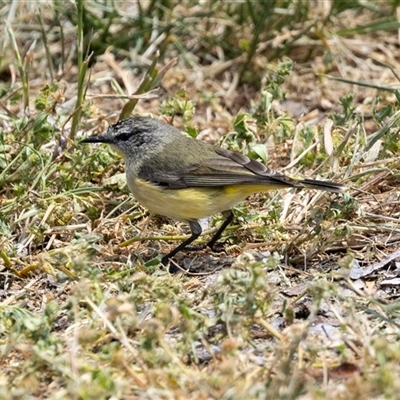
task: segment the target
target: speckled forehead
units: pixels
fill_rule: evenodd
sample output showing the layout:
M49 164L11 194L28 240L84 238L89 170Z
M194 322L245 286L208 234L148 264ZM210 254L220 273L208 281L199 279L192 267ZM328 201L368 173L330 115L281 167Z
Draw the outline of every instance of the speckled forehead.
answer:
M127 120L123 120L109 126L107 130L107 135L114 137L115 137L122 134L134 133L134 124Z

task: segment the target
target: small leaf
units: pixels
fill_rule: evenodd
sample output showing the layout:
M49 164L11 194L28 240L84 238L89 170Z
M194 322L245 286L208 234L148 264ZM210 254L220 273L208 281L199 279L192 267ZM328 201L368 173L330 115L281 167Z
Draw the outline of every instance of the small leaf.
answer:
M268 150L265 144L256 144L250 146L250 153L254 153L260 158L261 158L264 163L266 164L268 160ZM250 154L251 157L252 154Z

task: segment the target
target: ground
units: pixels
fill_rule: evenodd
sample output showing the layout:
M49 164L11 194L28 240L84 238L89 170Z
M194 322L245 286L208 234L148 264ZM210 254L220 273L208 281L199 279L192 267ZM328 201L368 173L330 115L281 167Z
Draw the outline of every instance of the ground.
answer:
M63 4L47 2L14 2L0 6L4 26L1 36L0 76L0 398L103 399L365 399L398 398L400 365L398 294L400 223L398 140L399 112L399 12L395 2L194 2L72 2ZM196 138L247 154L288 175L340 182L348 187L344 194L287 190L255 194L234 209L235 220L220 239L225 251L180 252L173 261L188 272L171 275L159 259L188 236L187 224L151 215L130 195L125 183L123 159L108 146L81 144L80 139L103 132L109 124L132 113L162 118ZM205 222L206 230L197 243L204 244L223 220L219 214Z

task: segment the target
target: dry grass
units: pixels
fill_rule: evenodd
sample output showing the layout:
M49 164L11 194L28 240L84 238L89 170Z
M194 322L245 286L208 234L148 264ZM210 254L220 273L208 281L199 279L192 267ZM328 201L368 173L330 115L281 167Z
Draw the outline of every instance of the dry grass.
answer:
M135 2L86 2L81 42L77 41L80 3L16 2L0 5L3 27L0 36L0 227L0 398L103 399L264 399L323 399L397 398L400 353L398 309L400 217L398 144L399 116L399 59L396 11L390 4L370 3L340 10L337 3L325 1L312 8L306 2L294 1L285 7L277 1L275 12L265 13L256 2L189 2L173 7L166 2L149 2L143 10ZM79 137L98 133L117 118L124 106L138 113L174 115L174 124L204 140L266 158L269 165L289 173L345 182L350 188L344 196L285 191L254 196L235 210L236 222L224 235L226 254L183 253L174 260L183 267L191 266L198 273L174 276L158 266L159 256L169 251L187 232L185 225L158 218L147 218L147 212L130 197L124 182L122 160L106 146L94 148L79 144ZM201 240L205 240L221 219L217 215ZM82 103L76 107L76 94L82 94ZM133 94L142 94L137 104Z

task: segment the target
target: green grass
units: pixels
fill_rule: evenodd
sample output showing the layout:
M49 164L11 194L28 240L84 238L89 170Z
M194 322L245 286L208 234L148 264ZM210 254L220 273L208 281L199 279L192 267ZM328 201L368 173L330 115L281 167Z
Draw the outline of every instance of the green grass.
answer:
M278 399L312 398L321 399L397 398L400 350L396 259L390 256L398 249L399 109L396 32L395 2L320 2L316 8L306 1L233 2L155 1L133 3L123 2L12 2L0 5L4 28L0 33L0 309L0 398L103 399L109 398ZM79 145L80 138L101 133L109 124L134 112L169 118L189 135L247 154L290 175L335 180L350 186L343 196L306 192L279 191L253 196L235 209L235 222L223 235L225 254L206 252L183 253L175 258L180 266L193 266L198 273L172 276L158 264L159 258L187 236L186 225L158 217L148 218L148 213L131 197L123 179L123 160L107 146ZM216 215L198 243L205 243L222 219Z

